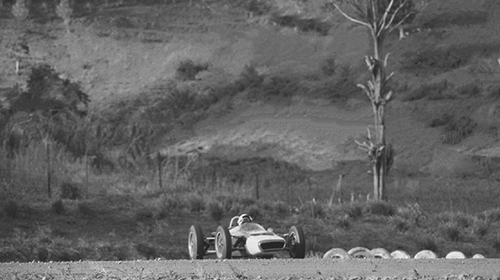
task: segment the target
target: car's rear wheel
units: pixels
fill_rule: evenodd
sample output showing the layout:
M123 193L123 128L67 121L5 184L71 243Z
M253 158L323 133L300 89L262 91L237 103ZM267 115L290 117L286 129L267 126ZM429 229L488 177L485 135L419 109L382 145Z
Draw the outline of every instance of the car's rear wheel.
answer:
M224 226L219 226L217 229L215 239L215 246L216 254L217 258L222 259L230 259L232 255L232 248L231 237L228 228Z
M202 259L204 255L204 245L203 234L200 226L198 225L192 225L189 230L188 243L189 255L191 259Z
M291 258L303 258L305 257L306 247L305 237L302 228L298 226L293 226L290 228L289 235L289 240L291 248L290 249L289 253Z

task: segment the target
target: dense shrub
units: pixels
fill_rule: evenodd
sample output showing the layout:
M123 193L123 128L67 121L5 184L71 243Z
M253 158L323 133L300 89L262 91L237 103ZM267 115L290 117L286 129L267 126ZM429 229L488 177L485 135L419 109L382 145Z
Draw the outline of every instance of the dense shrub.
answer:
M63 199L69 199L73 200L80 199L82 196L80 188L75 184L73 183L68 182L64 182L61 184L60 191L60 197Z
M391 216L395 215L397 211L395 206L389 203L382 201L372 201L374 202L369 202L365 207L367 213L374 215L387 216Z
M218 222L220 222L225 214L224 209L220 202L216 201L211 201L208 205L206 210L208 215L215 221Z
M434 252L437 252L439 248L438 244L436 240L433 236L426 234L422 234L424 235L418 235L416 239L415 240L415 244L417 251L426 250L430 250Z
M82 91L80 85L67 79L62 79L58 73L48 65L44 64L32 68L27 83L27 90L15 95L8 95L10 107L4 118L4 124L8 123L9 118L18 112L30 112L32 119L30 126L24 128L24 133L15 139L10 138L13 142L6 146L9 150L10 155L18 151L11 151L19 148L19 142L29 143L33 141L41 141L41 135L48 135L58 143L63 145L76 159L83 156L87 148L81 128L82 127L83 117L87 115L88 106L90 101L89 96Z
M418 227L421 227L425 225L427 221L427 214L423 211L421 209L419 204L417 203L413 203L415 204L407 204L406 207L399 207L397 210L397 215L408 221L411 225L414 225Z
M361 218L363 215L363 209L362 205L356 204L345 204L347 205L343 205L341 209L348 217L354 220Z
M181 61L179 66L176 71L176 78L182 81L184 81L195 80L196 76L199 72L207 70L209 66L205 63L196 63L189 59L188 59Z
M337 62L336 61L335 57L329 57L323 61L321 68L322 72L327 76L331 76L335 74L339 66Z
M333 102L342 102L347 100L358 95L361 96L362 91L356 86L356 82L355 73L350 65L343 64L338 66L336 70L336 74L332 77L324 82L324 84L320 90L323 92L323 96Z
M55 214L60 215L65 213L65 208L62 200L60 199L52 203L52 210Z
M422 25L423 28L428 28L433 29L446 27L451 25L460 26L466 26L484 24L488 23L488 13L484 11L469 11L467 12L450 12L442 13L431 18L423 20Z
M483 212L480 216L484 218L485 221L489 224L491 224L496 223L500 221L500 208L495 208L497 209L491 209Z
M426 124L427 126L432 128L445 126L453 120L454 116L448 113L444 113L444 114L432 119Z
M458 242L462 236L462 230L464 230L460 228L457 223L449 222L444 224L439 227L439 233L447 240L451 241Z
M473 82L475 83L469 83L465 85L461 86L456 89L456 93L460 96L467 97L477 97L482 91L482 89L478 82Z
M411 226L410 222L406 219L403 218L399 216L393 216L390 221L391 225L393 225L394 229L399 233L404 233L410 230Z
M300 213L304 216L312 218L324 218L326 213L325 206L324 204L318 203L316 201L312 201L310 202L304 203L299 210Z
M490 227L487 222L483 221L485 220L476 219L473 224L472 227L472 234L480 238L485 236L488 232Z
M446 48L433 48L427 49L414 53L409 52L405 54L400 62L403 69L407 71L414 71L427 74L437 74L453 70L465 65L474 57L487 57L492 55L498 51L498 43L485 43L479 42L467 45L456 45Z
M445 144L453 144L451 145L457 144L461 142L473 133L475 128L476 128L477 124L474 120L467 116L463 116L458 119L454 119L450 122L444 127L443 132L444 133L442 142Z
M288 27L295 28L303 32L314 32L322 36L327 36L332 26L329 22L323 21L319 19L309 18L305 19L298 15L280 15L274 14L270 20L278 25Z
M158 254L155 245L153 245L145 243L140 243L136 245L135 248L138 253L144 257L149 260L154 259L158 257Z
M19 204L16 201L10 200L9 199L3 208L3 210L7 216L12 217L10 218L15 218L19 217L20 212L20 208Z
M244 1L245 3L245 7L250 13L251 11L252 16L260 16L269 13L271 10L271 6L267 1L255 0L250 0L248 1Z
M280 217L284 216L290 213L290 208L285 202L281 201L277 201L272 205L273 207L273 212Z
M446 92L449 87L450 86L446 80L442 82L429 84L425 84L411 91L408 95L404 96L403 101L413 101L420 100L426 98L432 100L438 100L447 98L451 98L451 96L446 94Z
M190 210L190 212L195 213L203 212L206 208L206 204L205 200L202 195L196 194L191 194L187 196L186 200Z
M84 201L77 203L77 210L79 214L85 217L91 218L96 216L96 211L89 202Z
M235 83L237 86L239 91L241 91L247 88L259 88L262 84L264 80L264 76L259 74L256 68L252 65L246 64L248 65L245 65L236 82Z

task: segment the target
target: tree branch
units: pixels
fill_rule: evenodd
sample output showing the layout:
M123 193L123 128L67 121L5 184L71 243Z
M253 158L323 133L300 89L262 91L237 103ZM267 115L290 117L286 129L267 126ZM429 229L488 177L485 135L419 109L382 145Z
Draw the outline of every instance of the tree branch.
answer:
M351 21L358 24L366 26L369 28L371 28L371 25L368 23L350 16L341 9L338 5L339 4L334 3L333 4L338 11L346 18ZM351 3L350 0L349 3Z

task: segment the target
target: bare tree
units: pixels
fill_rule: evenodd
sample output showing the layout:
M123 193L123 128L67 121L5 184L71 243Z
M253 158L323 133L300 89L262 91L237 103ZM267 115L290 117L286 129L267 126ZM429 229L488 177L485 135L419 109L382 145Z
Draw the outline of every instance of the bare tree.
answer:
M331 0L334 6L344 17L353 22L366 27L369 29L373 46L373 54L366 56L365 60L371 75L371 79L365 84L358 84L359 87L363 89L371 101L374 116L373 137L369 127L366 141L360 142L356 141L359 147L367 151L369 157L372 162L374 193L374 200L386 200L385 186L387 174L392 163L393 155L392 147L386 142L385 129L385 116L384 111L386 106L392 98L393 92L387 89L387 84L394 73L387 75L386 71L388 59L388 53L383 57L383 43L388 33L398 28L416 13L425 7L429 0L422 0L416 5L416 0ZM344 10L345 5L342 4L347 4L349 10Z

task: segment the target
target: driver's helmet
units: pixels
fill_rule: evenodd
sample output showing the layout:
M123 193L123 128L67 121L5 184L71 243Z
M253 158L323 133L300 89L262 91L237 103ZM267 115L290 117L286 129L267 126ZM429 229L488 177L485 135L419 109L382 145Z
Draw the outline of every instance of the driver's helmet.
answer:
M237 220L238 225L241 225L248 222L252 222L253 220L251 216L247 214L243 214L239 216L238 221Z

